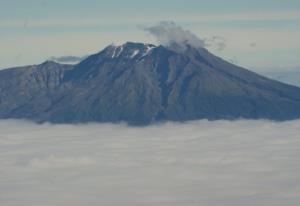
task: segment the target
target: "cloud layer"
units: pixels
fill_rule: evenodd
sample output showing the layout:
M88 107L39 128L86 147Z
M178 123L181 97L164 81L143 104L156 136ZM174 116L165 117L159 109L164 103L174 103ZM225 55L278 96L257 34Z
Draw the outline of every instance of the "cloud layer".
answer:
M171 123L140 128L130 127L123 125L100 124L78 125L52 125L48 124L38 125L32 123L20 121L0 121L0 205L29 206L49 205L62 206L101 205L148 206L152 205L163 206L189 205L218 206L258 205L269 206L295 206L299 204L300 195L300 141L299 137L300 125L300 120L287 122L277 123L266 121L217 121L213 122L205 121L197 121L183 124Z

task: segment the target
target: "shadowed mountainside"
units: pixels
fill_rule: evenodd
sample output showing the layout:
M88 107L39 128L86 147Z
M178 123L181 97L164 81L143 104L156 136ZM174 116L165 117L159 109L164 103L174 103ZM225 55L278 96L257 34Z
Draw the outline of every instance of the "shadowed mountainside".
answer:
M235 119L239 118L254 119L291 120L300 117L300 88L269 79L229 63L201 48L197 49L189 46L183 51L175 45L171 47L155 46L150 44L134 43L129 42L120 46L109 46L100 52L90 56L75 66L64 65L48 61L40 65L9 69L0 71L0 118L23 118L41 122L47 121L59 123L104 122L118 122L123 121L133 124L148 124L153 122L166 120L177 121L182 121L200 119Z

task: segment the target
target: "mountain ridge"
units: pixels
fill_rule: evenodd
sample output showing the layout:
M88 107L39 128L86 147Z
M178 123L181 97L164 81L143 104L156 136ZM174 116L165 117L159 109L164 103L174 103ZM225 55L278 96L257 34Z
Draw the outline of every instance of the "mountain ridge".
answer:
M0 71L0 95L0 118L23 118L41 122L70 123L99 122L119 122L124 121L130 124L147 124L159 121L184 121L200 119L216 120L221 119L237 119L241 118L252 119L292 120L300 117L300 88L275 81L234 65L212 54L204 48L195 48L189 45L183 50L175 45L167 46L128 42L120 46L109 45L101 51L86 58L74 66L64 65L49 61L39 65L20 68L23 72L13 75L17 69L9 69ZM22 85L12 89L8 85Z

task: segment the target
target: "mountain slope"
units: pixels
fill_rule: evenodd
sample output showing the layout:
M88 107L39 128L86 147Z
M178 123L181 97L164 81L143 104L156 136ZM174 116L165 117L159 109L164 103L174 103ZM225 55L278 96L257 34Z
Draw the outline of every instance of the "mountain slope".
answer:
M69 70L74 66L64 65L49 61L42 64L8 69L4 70L0 70L0 118L25 118L34 119L50 105L56 95L56 93L64 87L62 85L64 74L67 70Z
M231 64L215 56L204 49L196 49L190 46L183 51L175 47L154 46L154 45L129 42L121 46L109 46L99 53L89 57L72 68L64 65L58 66L53 70L46 69L49 78L53 80L47 83L45 77L39 85L32 74L25 80L22 87L16 88L12 100L5 95L1 94L0 111L0 118L26 118L38 121L45 121L65 123L74 122L87 122L91 121L104 122L115 122L124 121L134 124L147 124L152 122L168 120L179 121L202 119L234 119L238 118L284 120L300 118L300 88L288 85L266 78L244 69ZM16 77L12 75L8 78L0 71L0 80L5 81L4 85L16 81ZM15 100L19 106L19 97L23 97L21 106L17 107L6 102ZM11 93L7 86L0 85L1 92L6 89L6 93ZM36 71L42 76L43 66ZM22 92L24 88L28 93L25 98ZM15 70L6 70L7 74Z

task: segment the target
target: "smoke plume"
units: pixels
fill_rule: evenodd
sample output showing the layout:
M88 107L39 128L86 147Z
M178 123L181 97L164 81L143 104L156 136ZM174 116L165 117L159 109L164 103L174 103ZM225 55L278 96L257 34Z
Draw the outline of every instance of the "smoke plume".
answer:
M165 46L170 46L177 45L185 47L185 46L190 45L197 48L201 48L205 47L205 42L194 34L189 31L184 29L173 22L163 21L153 26L147 27L145 27L142 29L148 32L155 37L157 41L161 44Z

